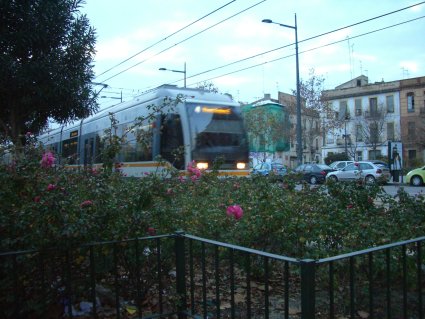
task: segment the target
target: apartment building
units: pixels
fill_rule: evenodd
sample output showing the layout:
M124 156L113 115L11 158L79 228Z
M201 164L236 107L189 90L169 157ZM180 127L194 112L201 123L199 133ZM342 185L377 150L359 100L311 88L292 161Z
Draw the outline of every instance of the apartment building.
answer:
M296 149L297 149L296 134L296 97L290 94L278 92L278 99L271 98L271 94L266 94L260 99L242 107L243 113L248 112L254 108L262 108L266 110L268 115L272 114L276 117L282 112L284 123L283 127L272 125L279 130L278 135L283 137L281 140L274 138L273 141L264 141L258 142L249 131L249 127L247 127L250 144L250 157L253 165L260 161L270 161L282 163L288 167L294 168L298 165ZM321 154L322 140L321 135L320 116L316 111L306 108L302 102L302 114L301 118L302 128L302 146L303 162L322 162ZM267 134L263 134L265 138L269 138L273 134L270 130ZM260 128L263 123L259 123Z
M321 157L325 158L332 153L346 153L350 159L361 160L375 159L388 156L388 141L402 141L400 95L401 81L369 83L368 78L363 75L338 86L333 90L327 90L323 92L325 99L329 103L333 111L321 115L325 131Z
M409 166L417 166L425 162L425 77L418 77L402 80L400 80L400 100L401 122L401 139L403 142L403 157Z
M323 144L322 139L322 132L321 119L319 114L316 110L306 107L304 101L301 101L301 115L302 149L302 163L322 163L323 161L321 149ZM290 140L290 150L283 154L283 160L289 167L293 168L297 166L297 156L296 151L297 147L296 130L296 96L278 91L278 99L279 103L288 107L289 114L290 130L289 138Z

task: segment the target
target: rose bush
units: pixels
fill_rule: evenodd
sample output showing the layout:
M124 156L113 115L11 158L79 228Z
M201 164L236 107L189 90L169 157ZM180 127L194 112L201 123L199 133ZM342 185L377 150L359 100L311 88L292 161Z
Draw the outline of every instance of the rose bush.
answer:
M98 171L88 168L77 171L66 170L58 166L52 153L47 153L30 143L12 162L0 165L0 223L1 251L81 244L86 242L129 238L169 233L179 230L195 235L294 257L324 257L390 242L422 236L425 232L425 200L423 196L411 198L401 190L397 199L382 193L381 187L356 183L330 184L311 189L307 184L300 190L295 190L289 176L281 182L260 175L250 178L219 178L215 172L206 172L196 169L192 164L188 166L186 175L173 174L169 179L151 173L140 179L124 177L118 172Z

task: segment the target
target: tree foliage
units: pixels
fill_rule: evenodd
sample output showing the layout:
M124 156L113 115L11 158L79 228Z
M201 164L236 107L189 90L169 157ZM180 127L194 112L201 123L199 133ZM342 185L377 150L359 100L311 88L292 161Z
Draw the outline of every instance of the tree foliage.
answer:
M17 142L19 136L29 131L36 133L47 126L48 120L52 119L60 123L65 123L87 116L97 110L97 106L91 84L94 75L93 70L93 59L95 52L95 32L85 15L81 15L79 11L83 0L59 0L55 1L43 0L22 1L14 0L5 1L1 0L0 6L0 137Z
M265 105L256 107L246 106L244 110L244 122L250 143L250 151L255 152L269 152L284 151L289 148L289 121L288 114L279 106L269 106Z

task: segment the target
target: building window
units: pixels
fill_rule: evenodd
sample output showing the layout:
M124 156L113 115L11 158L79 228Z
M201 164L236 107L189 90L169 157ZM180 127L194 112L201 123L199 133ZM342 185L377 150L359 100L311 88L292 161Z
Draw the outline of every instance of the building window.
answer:
M378 109L377 98L370 98L369 101L369 111L371 116L376 116L376 115L378 111Z
M407 136L409 140L411 140L415 139L416 135L416 127L415 122L408 122L408 130L407 135L409 136Z
M361 116L362 114L362 99L355 99L355 115L357 116Z
M349 116L348 108L347 103L347 101L340 101L339 104L339 118L337 119L342 120L347 119Z
M361 142L363 141L362 126L363 125L356 125L356 141Z
M386 96L387 113L394 113L394 96L392 95L388 95L390 96Z
M417 159L416 158L416 150L408 150L408 159L411 160Z
M381 151L379 150L369 150L369 159L371 160L375 160L381 157Z
M357 151L356 154L356 160L358 161L362 161L363 159L363 155L362 151Z
M408 94L407 92L407 111L409 112L413 112L415 111L414 104L414 94L413 92L409 92Z
M376 123L371 123L369 127L370 135L370 143L374 144L375 143L379 143L379 133L378 124Z
M392 141L394 141L395 134L394 129L394 124L393 122L389 122L388 124L387 122L387 140Z

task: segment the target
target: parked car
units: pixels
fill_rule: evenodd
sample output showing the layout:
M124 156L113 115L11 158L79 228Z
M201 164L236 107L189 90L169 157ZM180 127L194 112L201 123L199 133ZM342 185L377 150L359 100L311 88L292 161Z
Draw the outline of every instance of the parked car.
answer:
M380 160L367 160L364 162L370 162L376 165L383 167L387 169L389 169L389 167L388 163L385 162Z
M354 163L354 161L334 161L336 162L332 162L329 166L334 169L339 170L343 169L344 168L348 165Z
M260 163L256 165L253 169L251 173L254 174L265 176L272 174L283 176L287 173L287 169L283 164L279 163L275 163L263 162L265 163Z
M298 173L302 174L302 179L305 180L311 184L323 183L326 179L326 175L330 172L332 172L335 170L333 169L327 165L323 164L302 164L295 168L293 172Z
M424 166L412 170L407 173L406 178L406 183L407 183L414 186L420 186L424 185L425 179L425 166Z
M370 184L374 183L378 181L382 183L387 183L390 178L390 174L389 169L377 164L367 161L361 161L350 164L343 169L338 171L330 172L326 177L327 180L340 181L351 181L355 180L364 179L366 183Z

